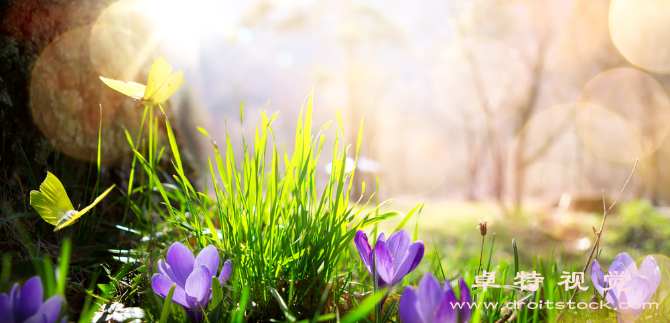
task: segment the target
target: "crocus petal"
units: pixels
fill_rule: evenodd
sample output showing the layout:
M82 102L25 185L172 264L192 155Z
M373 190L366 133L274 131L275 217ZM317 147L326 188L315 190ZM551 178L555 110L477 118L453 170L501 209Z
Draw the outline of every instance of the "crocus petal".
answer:
M460 292L460 298L459 303L463 305L460 310L460 322L465 323L470 321L472 311L470 307L472 300L471 294L467 285L464 279L460 278L459 282Z
M180 286L185 286L186 280L193 270L195 258L189 248L178 242L174 242L168 250L166 260L174 274L173 280Z
M638 274L643 276L648 279L650 284L649 293L646 297L645 301L649 301L660 285L661 275L660 269L655 260L652 256L647 256L642 263L639 269Z
M19 284L15 283L12 287L9 294L9 300L10 308L12 312L11 315L13 319L15 318L15 314L14 313L16 304L17 304L20 292Z
M629 308L627 309L617 309L620 311L617 313L618 321L620 323L632 323L636 320L635 319L636 314L634 317L633 309ZM620 300L619 300L621 305L622 304L626 303L630 307L631 304L627 298L625 293L624 292L621 296Z
M186 295L186 300L189 306L185 308L188 316L191 321L196 323L204 321L204 314L202 311L206 308L206 304L198 301L198 298Z
M201 303L199 303L197 298L186 294L185 298L188 306L186 306L187 313L190 310L200 311Z
M408 273L413 271L420 263L423 258L425 248L423 242L419 240L418 240L411 244L416 245L418 250L417 249L417 254L416 254L408 272Z
M371 248L368 241L368 238L364 231L358 230L354 239L356 245L361 259L363 263L366 267L372 276L371 252Z
M426 273L423 277L418 286L417 294L419 303L420 314L425 322L431 322L435 312L439 306L444 296L444 292L437 279L431 273Z
M218 278L221 283L221 284L225 283L230 276L232 268L232 264L230 260L227 260L224 264Z
M171 268L166 262L159 258L157 268L158 266L159 273L167 277L183 289L184 287L185 281L183 281L179 280Z
M12 309L9 296L5 294L0 294L0 322L3 322L14 323Z
M209 271L206 267L201 265L193 270L190 276L187 278L185 291L187 296L187 303L189 303L189 297L191 297L196 301L200 303L198 307L190 309L200 309L200 305L204 308L208 302L211 291L211 276L209 275Z
M634 314L633 317L637 317L644 309L642 304L649 301L648 297L650 288L650 283L648 279L641 275L637 275L632 279L625 284L623 289L622 294L625 294L626 298L629 303L629 307L631 307L630 312ZM631 308L634 306L639 308Z
M636 275L637 275L638 271L637 266L635 263L634 259L628 254L624 252L619 254L614 258L613 262L620 262L628 273L629 273L631 278Z
M165 276L168 276L169 278L168 270L170 270L170 266L164 261L161 259L159 259L157 263L157 267L159 271L159 273Z
M385 241L379 241L375 247L374 251L375 259L375 265L378 276L384 283L386 285L392 285L393 273L393 260L391 254L386 245Z
M415 291L411 286L407 286L403 292L399 302L399 313L402 323L429 323L422 319L418 306L419 304L417 295Z
M217 276L217 273L219 265L219 255L217 250L215 246L209 245L200 251L200 252L195 259L194 268L196 268L203 265L209 270L210 278Z
M591 267L591 278L594 285L596 289L600 294L601 296L605 295L605 283L604 274L597 260L593 260ZM607 292L606 300L611 307L615 308L618 306L618 299L611 291Z
M591 275L592 281L594 285L597 290L601 295L601 297L604 293L605 282L604 281L604 274L597 260L593 260L591 266Z
M390 236L387 242L387 246L393 257L394 261L394 270L397 270L411 242L409 235L406 230L399 230Z
M22 322L34 315L36 313L43 301L43 289L41 280L39 275L28 280L21 289L18 295L18 302L14 303L14 317L16 322Z
M618 261L614 261L608 269L608 274L612 277L606 278L606 282L609 287L612 287L608 294L612 293L615 297L619 298L621 294L619 287L615 282L616 278L613 276L627 277L623 280L628 281L633 277L627 272L624 264Z
M23 321L23 323L52 323L47 321L48 319L45 313L39 313L30 317Z
M457 306L458 302L454 293L450 288L449 290L445 292L442 301L434 313L434 318L435 322L444 323L458 323L458 312Z
M403 260L398 268L395 272L393 276L392 285L398 282L416 267L423 257L424 251L424 246L422 242L418 241L411 244L408 249Z
M51 323L55 323L60 313L61 307L63 300L60 295L54 295L45 301L38 309L37 314L45 314L47 318L47 322Z
M385 242L387 241L384 233L382 232L378 237L376 242L375 245L375 247L377 243L381 242Z
M153 274L151 282L152 288L154 292L164 298L166 298L173 284L176 284L165 276L158 274ZM182 306L187 307L188 305L186 301L184 289L177 285L174 290L173 295L172 301Z
M17 303L19 295L19 284L17 283L15 283L10 291L9 296L10 303L12 306L12 307Z
M65 318L64 316L60 322L61 323L67 323L67 316L65 316Z
M186 312L191 322L195 322L196 323L204 321L204 313L200 312L194 312L190 310L187 309Z

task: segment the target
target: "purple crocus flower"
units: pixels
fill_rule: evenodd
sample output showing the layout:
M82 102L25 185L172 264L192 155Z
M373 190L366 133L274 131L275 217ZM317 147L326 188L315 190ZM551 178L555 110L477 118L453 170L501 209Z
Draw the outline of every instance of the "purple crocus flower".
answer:
M471 294L463 278L460 279L460 299L457 298L449 283L445 282L444 287L441 287L437 279L431 274L427 273L423 277L416 292L412 286L407 286L402 295L399 304L399 314L403 323L465 323L469 321L471 316Z
M203 310L212 297L211 290L212 277L216 277L219 265L219 257L217 249L212 245L206 247L195 257L189 248L178 242L174 242L167 251L166 261L159 259L157 267L160 272L153 275L151 283L154 292L165 298L173 284L176 284L172 301L182 306L186 311L192 322L201 322L204 318ZM218 278L222 285L230 275L232 265L229 259L224 264Z
M0 294L0 322L7 323L55 323L59 316L63 300L61 295L55 295L43 302L43 287L40 277L38 276L29 279L20 289L18 283L13 286L9 294ZM60 322L64 323L68 320L65 316Z
M661 277L660 269L655 260L652 256L647 256L642 263L639 269L631 256L624 252L616 256L613 262L608 269L608 273L609 277L606 278L597 260L593 261L591 267L591 277L595 287L602 296L604 296L609 305L618 310L619 322L634 322L635 318L645 309L645 303L649 302L659 286ZM604 289L611 287L611 289L607 290Z
M424 255L424 244L420 241L411 242L409 235L406 230L400 230L392 234L387 241L383 232L378 238L374 248L371 248L368 242L368 238L364 231L358 230L354 239L361 259L371 275L373 275L373 252L375 256L375 267L377 272L379 289L389 286L391 288L403 278L417 267Z

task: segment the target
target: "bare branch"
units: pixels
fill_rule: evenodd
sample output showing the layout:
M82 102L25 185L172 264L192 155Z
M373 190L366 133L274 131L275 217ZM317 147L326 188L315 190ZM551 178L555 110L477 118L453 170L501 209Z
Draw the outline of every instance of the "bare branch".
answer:
M628 178L614 202L610 206L609 208L604 208L603 218L600 229L596 235L596 240L594 244L588 259L582 271L585 274L593 257L593 255L597 248L602 234L607 216L608 213L612 208L618 201L622 195L625 189L629 183L635 171L639 161L637 158L634 166ZM572 302L576 296L576 295L580 288L576 288L568 302ZM565 311L562 311L557 318L557 321L560 321ZM603 190L603 203L605 207L604 192Z

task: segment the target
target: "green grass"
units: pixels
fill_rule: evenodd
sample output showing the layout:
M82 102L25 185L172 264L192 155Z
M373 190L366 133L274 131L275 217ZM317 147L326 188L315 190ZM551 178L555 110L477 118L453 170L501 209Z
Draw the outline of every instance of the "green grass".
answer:
M153 108L146 108L139 134L125 133L134 153L128 190L119 189L108 207L87 217L68 230L74 244L72 251L59 254L60 276L48 278L54 267L48 255L39 256L39 247L31 251L33 270L44 278L49 292L84 295L78 322L88 322L99 306L117 301L129 306L142 306L150 321L187 322L184 310L154 294L149 283L158 259L164 258L170 244L179 240L196 253L209 244L216 246L223 262L229 259L234 263L232 275L224 286L213 288L213 299L205 309L209 322L229 321L236 322L276 321L281 322L359 321L398 322L397 301L405 286L416 285L424 273L431 272L441 281L449 280L453 285L461 275L472 286L480 260L484 270L494 273L500 288L472 290L475 302L545 301L567 302L572 295L557 284L563 271L581 271L588 254L570 249L532 210L499 218L494 204L456 202L382 201L374 194L368 199L352 195L353 175L344 172L346 156L357 158L362 138L353 143L345 143L341 118L318 128L312 125L313 102L311 93L299 114L292 151L279 150L283 145L275 141L272 124L278 116L261 112L261 123L254 127L253 138L242 138L242 151L234 151L230 136L220 144L210 139L214 153L207 160L208 182L214 190L197 190L208 185L194 182L185 172L170 120ZM375 306L386 292L379 292L360 260L352 241L358 229L372 233L371 241L382 231L388 235L403 227L426 244L425 257L419 267L391 291L392 295L382 309ZM607 266L614 255L627 250L635 257L641 256L665 237L663 218L643 203L621 207L621 216L613 215L605 230L601 265ZM472 322L493 322L513 314L517 322L554 322L562 310L524 308L511 312L497 307L474 311ZM639 320L648 322L661 321L668 315L668 285L670 273L665 267L670 261L659 257L659 264L663 264L663 280L654 300L661 304L660 310L646 310ZM537 292L520 291L513 283L518 271L541 273L545 280ZM568 321L616 321L615 312L576 310L563 313ZM8 291L11 276L21 264L4 255L0 283L0 291ZM100 184L100 162L91 165L87 183L95 178L95 186L81 188L84 200L96 197ZM591 225L598 223L599 215L581 215L572 228L584 236L589 236ZM0 221L16 223L26 240L32 239L19 221L35 216L27 207ZM485 237L483 257L479 257L482 240L476 228L477 219L489 220L489 234ZM577 295L576 301L587 302L596 293L587 273L585 284L590 289ZM317 173L326 162L332 162L331 176L324 183L317 183ZM325 140L334 140L332 158L328 161L321 159ZM83 242L94 240L101 231L114 238L91 247ZM73 257L91 249L114 257ZM122 222L106 221L106 214L121 211ZM329 127L336 127L335 138L326 138L324 131ZM379 185L365 182L361 195ZM63 251L69 250L70 240L62 240ZM241 104L239 120L244 126L244 110ZM165 124L166 136L159 133L160 122ZM208 130L199 128L200 133L209 138ZM631 231L631 223L644 232ZM22 205L21 198L15 198L14 205ZM30 190L11 188L12 193Z
M343 173L347 153L357 157L360 140L353 147L344 142L342 124L338 119L332 162L333 169L323 191L317 191L317 166L325 138L323 132L330 124L323 126L316 134L312 135L312 95L301 112L297 125L294 151L278 151L271 125L277 115L269 116L261 111L262 123L256 127L253 142L243 138L243 151L236 156L229 135L222 149L212 141L215 154L207 160L215 192L198 192L184 173L177 144L169 120L165 121L175 174L168 182L161 182L156 165L135 149L135 155L160 196L161 204L155 208L175 232L177 241L182 241L196 252L211 244L219 248L224 259L231 259L234 265L227 299L241 299L247 287L249 303L256 304L241 318L255 320L272 318L267 313L279 313L283 319L292 320L310 319L319 321L337 316L337 300L356 291L365 292L373 287L358 284L362 270L350 245L356 231L398 214L394 212L379 213L373 208L365 208L372 202L349 197L353 183L351 174ZM231 314L230 318L240 319L232 305L239 302L225 302L221 305ZM243 122L243 107L240 108L240 121ZM199 129L206 136L210 137L205 129ZM146 263L151 266L157 258Z

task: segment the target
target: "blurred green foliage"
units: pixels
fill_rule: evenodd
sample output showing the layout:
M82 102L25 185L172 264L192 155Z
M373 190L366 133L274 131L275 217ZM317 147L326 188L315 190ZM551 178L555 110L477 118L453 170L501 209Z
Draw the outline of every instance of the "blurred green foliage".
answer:
M639 255L653 253L657 253L662 250L668 250L670 247L670 240L668 240L670 233L669 218L660 212L652 205L648 201L642 200L621 203L618 212L611 217L610 226L603 235L608 244L616 246L620 246L629 252L633 252ZM617 253L621 251L615 250L611 252Z

